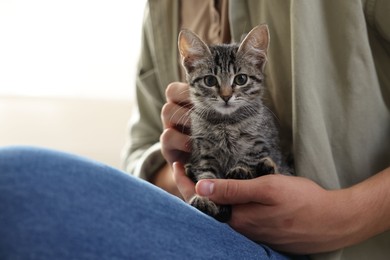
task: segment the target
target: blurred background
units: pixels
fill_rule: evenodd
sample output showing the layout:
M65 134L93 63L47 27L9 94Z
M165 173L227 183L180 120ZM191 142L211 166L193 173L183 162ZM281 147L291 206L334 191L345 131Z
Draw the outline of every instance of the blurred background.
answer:
M129 1L125 0L73 0L63 1L41 0L0 0L0 146L13 145L31 145L52 148L85 156L108 164L114 167L120 168L120 154L126 138L126 127L134 106L134 85L135 69L139 53L143 12L146 0Z

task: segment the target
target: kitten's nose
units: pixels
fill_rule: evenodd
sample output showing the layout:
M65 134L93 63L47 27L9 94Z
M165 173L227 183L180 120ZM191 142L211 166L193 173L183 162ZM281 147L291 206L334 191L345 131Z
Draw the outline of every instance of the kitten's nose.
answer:
M225 96L221 96L222 99L227 103L230 99L232 96L233 95L227 95Z
M220 96L225 102L226 103L230 100L233 94L233 88L226 84L222 84L220 88L219 93Z

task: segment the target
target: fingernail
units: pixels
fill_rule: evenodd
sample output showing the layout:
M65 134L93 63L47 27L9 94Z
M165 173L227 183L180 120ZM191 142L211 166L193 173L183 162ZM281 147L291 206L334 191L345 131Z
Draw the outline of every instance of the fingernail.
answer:
M200 180L197 184L197 191L198 195L204 196L208 196L213 194L214 190L214 183L212 181L204 180Z

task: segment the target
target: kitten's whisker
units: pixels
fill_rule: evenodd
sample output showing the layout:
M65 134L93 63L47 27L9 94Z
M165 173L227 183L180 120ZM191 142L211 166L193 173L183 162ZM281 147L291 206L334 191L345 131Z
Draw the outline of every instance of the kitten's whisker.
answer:
M179 105L187 107L188 106L192 106L192 104L190 103L187 102L189 101L182 101L178 103ZM184 90L179 93L178 92L178 96L179 96L187 92L190 92L190 89L185 89L187 90Z
M171 116L169 120L169 122L173 122L174 124L173 119L180 110L186 109L186 107L184 106L180 106ZM180 118L183 116L181 116L178 121L179 124Z
M190 108L187 112L182 115L178 120L178 124L183 125L185 127L187 127L187 124L190 119L190 115L189 117L191 110L192 112L193 108ZM182 124L180 123L183 122Z
M180 95L183 94L187 92L190 92L190 89L187 89L182 91L178 94Z
M270 108L265 105L262 106L269 111L277 121L278 122L280 123L280 120L277 116Z
M189 130L188 128L190 127L187 127L188 121L192 120L191 119L189 115L190 113L193 109L192 107L186 114L187 114L187 118L186 119L183 123L182 133L186 132L185 131L185 130Z

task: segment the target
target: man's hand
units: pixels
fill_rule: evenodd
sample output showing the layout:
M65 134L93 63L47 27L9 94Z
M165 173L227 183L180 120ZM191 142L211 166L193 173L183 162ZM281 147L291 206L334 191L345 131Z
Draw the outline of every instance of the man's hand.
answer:
M155 175L151 182L170 193L180 197L182 197L176 184L173 179L172 172L172 166L173 162L178 161L184 163L190 152L190 140L188 134L190 126L189 112L191 107L189 100L189 87L186 83L174 82L169 85L166 90L166 96L167 102L163 107L161 113L161 118L164 130L160 137L160 141L162 146L162 153L168 164L161 168Z
M154 177L149 181L155 185L172 194L180 198L183 198L173 178L172 173L172 169L170 165L166 164L154 175Z
M265 176L249 180L216 179L200 180L196 185L195 190L198 195L207 197L219 204L233 204L232 217L229 223L234 229L253 240L267 244L276 249L292 253L305 254L326 252L338 249L358 243L390 228L390 193L388 188L390 184L390 167L365 181L347 189L327 191L308 179L277 174ZM185 175L182 165L175 163L174 172L174 178L184 198L189 199L194 193L194 186Z
M299 253L314 253L309 250L318 251L327 251L342 244L339 235L346 220L339 214L341 205L337 199L336 192L329 192L307 179L276 174L249 180L200 180L196 186L197 194L208 197L216 203L233 205L232 217L229 223L234 229L255 241L270 245L276 249Z
M173 165L173 178L178 188L178 189L182 196L184 200L188 202L195 194L195 186L194 182L190 179L189 179L185 173L184 168L182 164L176 161Z
M186 83L174 82L167 87L166 92L167 103L162 107L161 117L164 129L163 133L160 137L160 141L162 145L162 153L167 162L171 165L176 161L184 163L190 151L190 139L188 135L190 126L189 112L191 108L191 105L189 101L189 87Z

